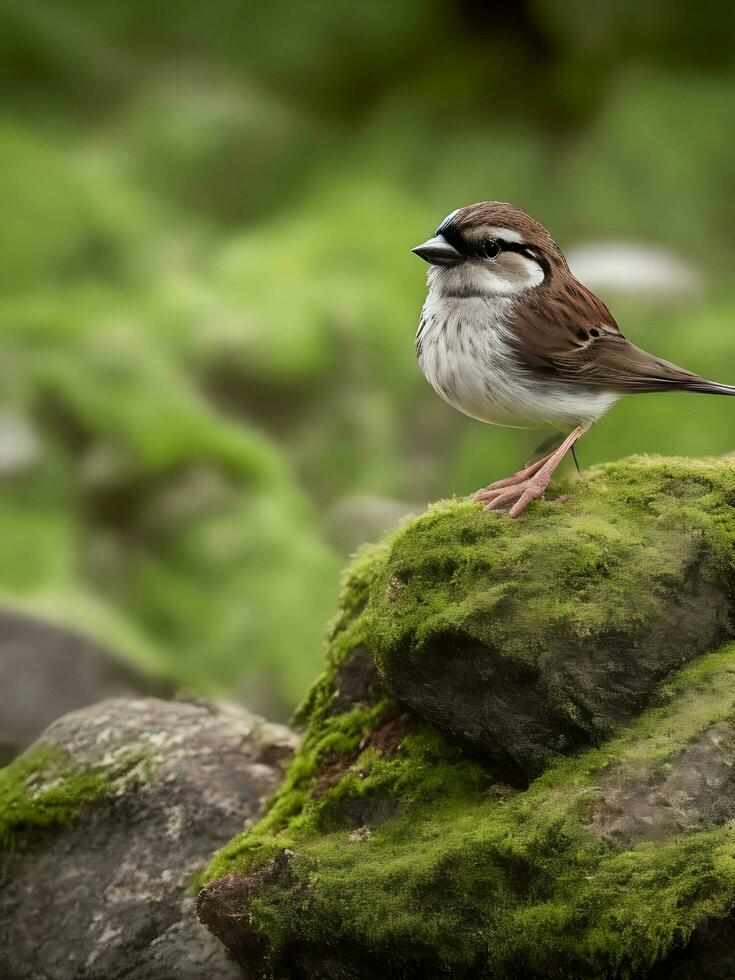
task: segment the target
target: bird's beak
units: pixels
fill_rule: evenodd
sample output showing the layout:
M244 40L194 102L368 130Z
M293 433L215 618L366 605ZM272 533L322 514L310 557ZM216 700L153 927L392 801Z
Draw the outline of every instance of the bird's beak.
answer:
M428 263L433 265L450 266L456 265L461 261L462 257L461 253L450 244L443 235L439 234L411 250Z

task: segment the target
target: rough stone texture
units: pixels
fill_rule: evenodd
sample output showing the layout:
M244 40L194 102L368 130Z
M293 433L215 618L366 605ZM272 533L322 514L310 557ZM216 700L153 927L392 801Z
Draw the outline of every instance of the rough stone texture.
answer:
M567 503L534 505L518 523L460 501L439 505L360 556L348 573L329 641L326 670L300 711L307 733L270 810L254 828L232 840L213 860L198 898L198 913L253 978L455 977L488 980L576 980L732 976L732 909L735 905L735 643L721 642L732 636L735 587L735 461L633 460L610 466L573 486ZM370 670L368 652L379 666L379 677Z
M288 729L269 724L244 711L196 703L114 699L59 719L44 734L40 744L66 752L78 770L118 773L124 760L137 759L137 764L111 783L111 792L83 809L66 827L54 828L32 838L21 852L0 857L0 976L19 980L113 980L124 977L139 980L233 980L241 974L222 947L195 919L190 878L201 870L211 852L259 814L263 799L280 784L283 765L293 752L294 737ZM44 788L42 771L34 777L34 794L39 797Z
M164 695L171 693L170 685L135 670L103 646L74 632L47 624L38 619L7 609L0 610L0 765L4 765L35 740L51 722L69 712L112 696L150 694Z
M664 840L692 826L718 826L735 816L735 733L730 721L717 723L705 729L664 764L651 768L644 765L611 769L600 784L601 800L593 805L591 814L595 831L610 838L619 846L632 846L643 841Z
M337 713L343 713L361 704L371 704L386 694L369 650L366 646L357 646L340 664L335 678L330 711Z

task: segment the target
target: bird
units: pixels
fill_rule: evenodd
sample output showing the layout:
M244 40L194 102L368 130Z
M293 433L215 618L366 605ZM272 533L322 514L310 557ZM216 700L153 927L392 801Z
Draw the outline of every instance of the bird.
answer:
M485 201L454 210L442 221L433 237L411 250L428 263L427 292L416 336L416 352L421 370L435 391L448 403L469 417L497 425L525 428L551 427L565 436L557 448L512 475L480 489L472 497L489 511L506 508L511 518L519 517L532 501L542 498L558 465L588 429L625 395L649 392L683 391L735 396L735 386L710 381L643 350L626 339L606 305L571 273L563 253L544 226L519 208L503 202Z

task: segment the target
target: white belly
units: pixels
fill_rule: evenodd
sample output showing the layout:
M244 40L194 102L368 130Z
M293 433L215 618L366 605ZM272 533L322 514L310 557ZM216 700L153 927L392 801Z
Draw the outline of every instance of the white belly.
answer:
M507 323L511 314L512 298L502 297L490 300L480 297L470 297L452 301L432 299L431 294L425 304L417 338L417 351L421 368L428 381L443 399L468 416L498 425L531 428L548 426L563 429L595 421L616 402L619 396L612 392L596 392L534 379L524 370L510 344Z

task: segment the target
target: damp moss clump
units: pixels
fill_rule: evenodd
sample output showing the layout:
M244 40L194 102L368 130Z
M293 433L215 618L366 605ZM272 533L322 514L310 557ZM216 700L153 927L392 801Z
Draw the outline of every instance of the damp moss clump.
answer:
M52 828L68 826L84 806L100 799L111 791L110 775L100 770L87 770L76 767L67 753L51 744L39 743L0 771L0 856L17 852L29 843L35 835Z
M131 787L148 783L154 777L155 761L148 749L137 747L127 749L114 756L109 755L93 762L90 758L83 762L77 761L72 753L51 740L42 739L0 771L0 861L20 852L44 832L67 827L88 807L125 791Z
M735 463L638 458L603 468L569 487L570 500L535 504L518 523L461 502L439 504L360 556L345 578L339 613L330 628L326 669L300 709L306 734L285 781L260 823L223 848L204 875L199 914L246 967L265 976L321 976L327 964L335 977L422 976L616 978L642 976L686 942L702 921L724 921L735 901L735 799L728 776L735 765L735 646L728 641L735 555ZM465 730L455 732L428 710L449 684L483 686L487 698L506 673L515 680L503 689L507 726L525 712L528 730L550 724L544 697L554 704L552 719L565 733L570 718L580 719L576 739L557 740L529 766L516 741L486 727L483 743L471 741L476 704L455 705ZM584 697L615 690L639 662L647 681L617 719L612 711L598 722ZM574 671L543 678L544 649L552 660L567 649ZM395 697L395 677L400 673L424 698ZM682 608L698 618L704 641L687 632ZM462 678L464 657L475 656L474 675ZM584 663L599 668L574 687ZM677 620L678 650L665 617ZM655 661L656 642L666 655Z

